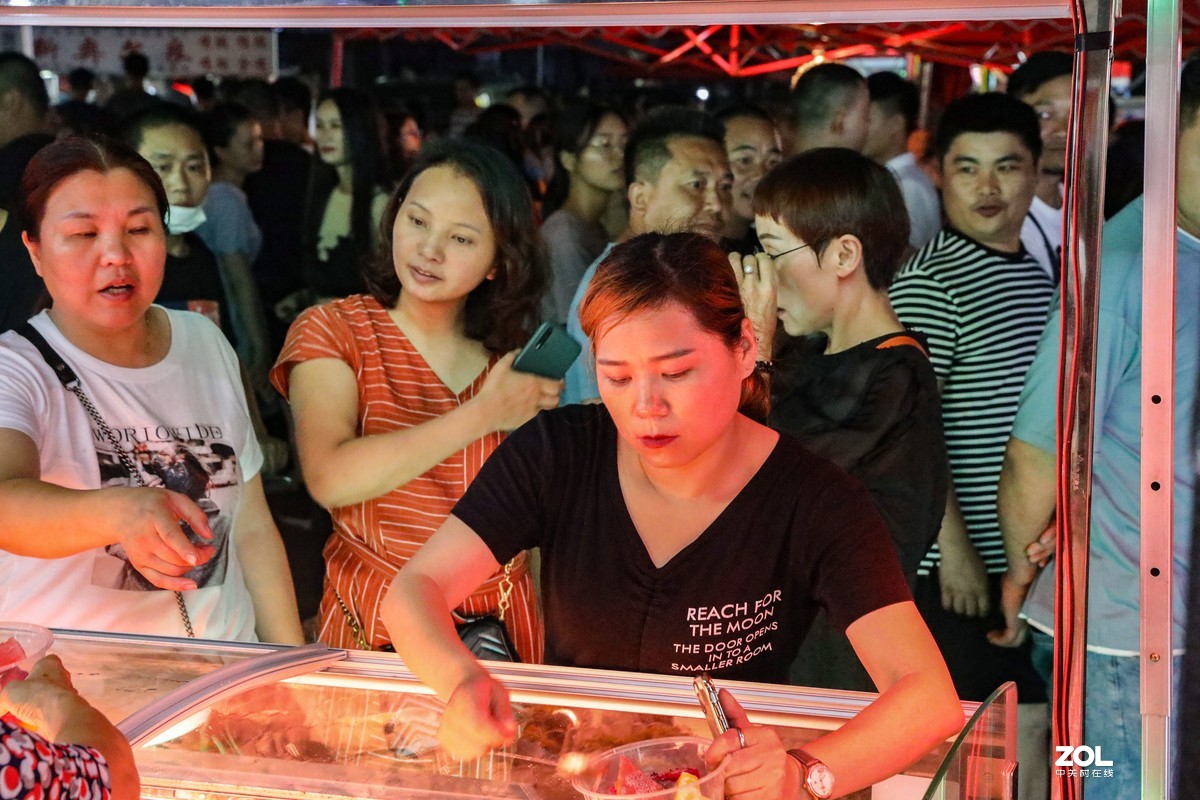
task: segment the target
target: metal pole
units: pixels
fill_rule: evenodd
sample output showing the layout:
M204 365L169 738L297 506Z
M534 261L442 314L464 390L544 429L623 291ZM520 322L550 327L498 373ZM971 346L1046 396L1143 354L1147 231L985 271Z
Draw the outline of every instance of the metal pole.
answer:
M1064 209L1064 266L1062 284L1062 335L1060 345L1059 420L1058 552L1064 557L1057 558L1052 739L1054 745L1082 746L1087 622L1087 596L1097 314L1108 109L1107 105L1114 13L1113 0L1086 0L1072 3L1072 18L1076 35L1071 124L1068 132L1066 185ZM1077 773L1052 776L1051 795L1054 800L1076 800L1082 796L1082 781Z
M342 85L344 68L345 48L345 38L340 31L335 31L333 35L330 71L330 86L335 89Z
M1181 35L1179 0L1151 0L1147 9L1146 134L1143 240L1143 278L1140 513L1141 517L1140 588L1140 696L1142 720L1142 797L1150 798L1168 797L1170 782L1170 720L1172 705L1174 422L1174 364L1176 241L1176 159Z

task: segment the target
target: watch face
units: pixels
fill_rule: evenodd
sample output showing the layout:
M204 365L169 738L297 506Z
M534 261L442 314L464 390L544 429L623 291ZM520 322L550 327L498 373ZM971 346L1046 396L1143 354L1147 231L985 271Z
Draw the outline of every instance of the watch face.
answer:
M818 798L828 798L832 796L834 780L831 770L824 763L816 763L807 771L806 782L808 789Z

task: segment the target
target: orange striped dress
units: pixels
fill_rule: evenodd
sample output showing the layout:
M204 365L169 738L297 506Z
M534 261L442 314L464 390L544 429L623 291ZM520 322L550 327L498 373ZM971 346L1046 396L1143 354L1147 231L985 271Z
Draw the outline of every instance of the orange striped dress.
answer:
M378 498L330 510L335 530L325 549L326 577L320 611L319 640L333 646L352 649L359 646L335 597L335 590L355 616L374 650L390 641L379 614L380 604L394 575L445 520L482 465L504 438L496 431L451 456L423 474ZM317 358L336 358L348 364L355 373L359 389L358 436L369 436L418 425L451 411L477 394L497 359L493 357L485 370L458 396L445 386L374 296L354 295L306 310L291 326L283 349L270 375L274 386L287 398L289 373L294 364ZM512 562L513 594L504 620L524 662L541 663L543 654L543 625L525 553ZM456 611L469 615L497 611L501 573L481 585Z

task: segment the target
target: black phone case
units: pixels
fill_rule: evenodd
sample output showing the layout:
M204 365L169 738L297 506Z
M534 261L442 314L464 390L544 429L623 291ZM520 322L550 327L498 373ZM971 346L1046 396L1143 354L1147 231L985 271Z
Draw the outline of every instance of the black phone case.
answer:
M561 326L553 323L543 322L513 362L513 370L539 375L543 377L558 380L564 377L568 369L579 355L582 349L580 344Z

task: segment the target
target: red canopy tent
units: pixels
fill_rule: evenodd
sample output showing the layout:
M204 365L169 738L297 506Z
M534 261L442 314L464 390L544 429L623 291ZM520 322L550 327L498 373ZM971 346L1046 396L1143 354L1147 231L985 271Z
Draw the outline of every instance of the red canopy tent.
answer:
M838 24L666 26L656 27L453 28L349 29L336 32L335 61L343 42L364 38L436 41L469 55L558 45L588 52L620 65L623 72L648 76L748 78L791 71L815 59L832 60L856 56L895 54L913 55L932 62L964 67L976 64L1005 71L1031 51L1048 49L1071 50L1074 36L1070 20L909 22L892 24ZM1129 0L1114 32L1114 56L1119 59L1144 59L1146 50L1146 0ZM1183 4L1184 50L1200 46L1200 0L1189 0Z

